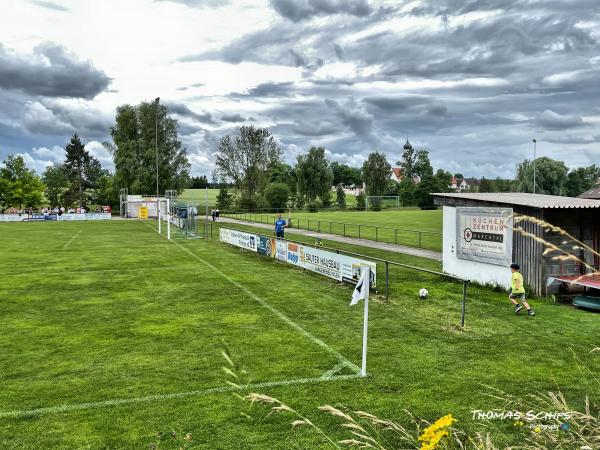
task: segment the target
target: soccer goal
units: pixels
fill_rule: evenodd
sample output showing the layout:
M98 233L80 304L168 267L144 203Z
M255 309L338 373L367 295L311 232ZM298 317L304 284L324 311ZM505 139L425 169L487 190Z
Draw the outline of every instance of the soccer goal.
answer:
M370 210L374 211L378 211L382 209L400 208L400 196L367 196L365 204L365 212Z
M162 234L162 222L165 221L166 223L166 229L167 239L170 240L171 238L171 229L172 217L170 213L170 200L167 198L157 198L157 210L158 232L160 234Z

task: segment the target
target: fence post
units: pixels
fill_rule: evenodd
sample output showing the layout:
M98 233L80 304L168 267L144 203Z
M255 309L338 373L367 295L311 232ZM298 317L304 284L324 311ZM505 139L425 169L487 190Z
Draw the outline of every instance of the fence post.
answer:
M329 234L332 234L332 223L333 222L329 221Z
M346 225L347 224L343 223L343 235L345 238L346 234Z
M379 227L377 226L375 227L376 231L375 229L376 233L375 233L376 235L376 243L378 240L378 229Z
M321 231L321 222L322 221L318 220L318 231L316 231L320 233Z
M419 238L418 241L418 247L421 248L422 248L422 233L420 230L418 233Z
M361 234L361 226L359 223L358 228L358 237L360 240Z
M387 260L385 263L386 277L385 296L386 302L389 298L389 264Z
M398 229L396 228L394 228L394 244L397 245L397 233Z
M464 279L463 284L463 294L461 312L461 328L464 328L465 322L466 305L467 291L467 285L468 281Z

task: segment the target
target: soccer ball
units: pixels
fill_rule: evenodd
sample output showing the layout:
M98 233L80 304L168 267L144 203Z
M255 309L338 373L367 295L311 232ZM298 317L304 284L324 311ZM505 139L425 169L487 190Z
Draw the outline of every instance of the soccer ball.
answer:
M427 298L428 294L428 290L424 288L423 288L419 290L419 295L420 299L424 299Z

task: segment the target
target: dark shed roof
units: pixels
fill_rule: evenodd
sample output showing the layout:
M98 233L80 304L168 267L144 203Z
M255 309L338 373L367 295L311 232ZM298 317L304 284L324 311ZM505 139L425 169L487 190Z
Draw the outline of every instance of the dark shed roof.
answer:
M600 200L594 200L583 198L578 198L526 193L433 193L437 204L444 204L444 198L452 199L455 201L461 199L511 205L516 205L543 209L547 209L600 208Z
M600 200L600 187L598 187L589 190L579 195L578 198L587 199L591 199Z

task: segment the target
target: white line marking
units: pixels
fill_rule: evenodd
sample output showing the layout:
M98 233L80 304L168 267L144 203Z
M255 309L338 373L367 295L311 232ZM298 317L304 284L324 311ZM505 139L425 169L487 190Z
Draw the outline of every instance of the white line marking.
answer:
M67 248L77 236L79 236L83 230L84 229L80 229L74 236L72 236L70 240L64 245L63 250Z
M162 394L124 399L117 399L95 402L65 405L24 410L19 410L0 412L0 419L5 418L16 418L44 414L65 412L100 408L161 400L166 400L196 396L245 390L259 389L273 387L316 383L359 378L360 374L357 374L315 378L307 378L257 383L238 387L228 386L168 394Z
M354 371L359 371L359 368L338 352L297 324L284 314L276 309L245 286L237 282L211 264L174 240L170 241L177 246L221 276L239 289L245 292L251 297L286 323L291 327L295 329L304 336L318 345L336 357L340 362L344 362L347 367ZM155 231L157 230L151 225L145 222L142 222Z
M328 378L333 376L346 366L347 365L343 362L341 362L335 366L331 369L323 374L321 378Z
M67 270L59 271L46 271L32 270L30 271L10 273L0 273L0 277L7 276L28 276L33 273L41 275L59 275L63 276L77 274L99 273L112 272L120 272L124 273L163 270L167 271L174 270L191 269L191 267L183 266L175 267L172 266L168 267L162 267L144 268L132 269L128 268L118 269L104 269L76 271Z

